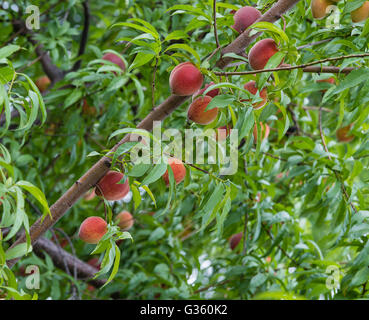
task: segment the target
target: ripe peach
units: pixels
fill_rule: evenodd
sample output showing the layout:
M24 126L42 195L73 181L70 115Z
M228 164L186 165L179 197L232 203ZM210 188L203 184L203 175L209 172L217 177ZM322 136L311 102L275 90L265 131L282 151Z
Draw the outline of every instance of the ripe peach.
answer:
M260 98L263 99L261 102L257 102L253 104L253 107L256 109L262 108L267 102L267 89L265 86L259 93ZM256 82L254 81L249 81L244 85L244 89L248 90L251 94L256 95L258 91L257 87L256 86ZM250 101L247 99L245 99L241 101Z
M232 128L228 125L220 127L217 130L217 134L216 139L219 141L223 141L229 136L232 129L230 129Z
M362 6L351 12L351 16L352 22L356 23L359 22L366 20L369 16L369 1L365 1Z
M39 78L35 81L35 84L41 93L45 92L47 88L48 88L51 83L50 79L46 76L43 76Z
M83 101L82 110L83 114L88 115L96 115L97 111L95 107L89 105L86 99L83 99Z
M214 85L214 82L210 82L210 83L205 85L203 89L201 89L194 93L192 97L192 101L196 98L204 93L206 89L212 85ZM219 95L220 91L218 87L217 89L214 89L208 92L207 92L206 96L214 97L218 95Z
M258 41L250 50L249 53L249 63L252 69L257 70L264 69L265 66L271 57L279 51L277 45L273 39L269 38Z
M169 78L169 82L172 93L177 95L184 96L191 95L200 89L203 83L203 76L200 70L196 66L189 62L185 62L179 64L172 70Z
M234 25L231 27L234 29L238 32L241 33L251 25L258 19L262 16L261 15L260 11L253 7L249 6L246 6L241 8L235 13L234 18Z
M101 266L101 263L100 263L98 258L96 257L94 257L87 261L87 265L88 264L94 267L99 270L100 270Z
M328 14L329 10L328 11L329 6L333 5L334 2L338 2L337 1L329 0L312 0L311 3L311 10L313 18L318 20L322 19Z
M242 238L243 234L244 233L240 232L239 233L232 235L229 240L231 250L233 250L237 247L240 242Z
M96 197L95 189L92 189L90 192L84 195L84 199L87 201L89 201Z
M170 166L173 172L174 177L176 184L178 184L182 181L183 181L186 175L186 169L182 161L179 159L173 157L169 157L171 158L168 158L168 163ZM169 185L169 177L168 168L167 170L163 176L164 182L167 184L165 185Z
M261 131L262 140L266 139L269 135L270 131L270 127L266 123L265 125L261 122L260 121ZM257 126L255 123L253 131L254 140L254 143L257 143Z
M326 82L331 84L335 84L335 79L332 77L325 79L317 80L317 82Z
M317 80L317 82L322 83L326 82L327 83L334 84L336 83L334 78L332 77L325 79ZM323 92L321 93L325 93L327 90L325 89L320 91Z
M215 108L205 111L206 108L212 99L212 98L208 96L204 96L198 98L193 101L189 107L188 112L188 119L198 124L206 125L211 123L212 122L216 119L218 112L218 108L215 107Z
M125 197L130 190L129 185L128 178L124 183L120 184L118 183L123 179L124 175L122 173L115 171L110 171L99 181L95 190L96 195L102 196L107 200L113 201L115 200L119 200Z
M353 125L354 124L350 124L350 125L343 127L337 130L336 135L337 139L341 142L351 142L355 137L354 135L350 135L348 134L351 129L351 128Z
M117 55L109 52L103 55L102 59L105 60L109 61L117 65L124 71L125 71L125 67L126 68L123 60Z
M127 211L122 211L117 215L116 220L118 221L118 225L121 229L125 231L130 229L133 225L134 223L134 219L131 213Z
M83 221L80 227L79 232L79 238L85 242L90 244L94 244L98 243L101 238L102 238L107 231L107 224L103 218L95 216L91 216L93 217L89 217Z

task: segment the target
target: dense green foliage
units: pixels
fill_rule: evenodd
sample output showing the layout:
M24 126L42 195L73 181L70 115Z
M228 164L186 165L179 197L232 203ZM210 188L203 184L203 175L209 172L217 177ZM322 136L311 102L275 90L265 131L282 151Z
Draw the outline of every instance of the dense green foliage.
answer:
M208 58L216 48L213 21L213 1L182 0L172 1L130 0L90 1L90 24L88 41L79 70L70 71L77 59L84 17L81 0L51 1L16 1L19 10L1 7L0 60L0 115L5 119L0 128L0 189L1 205L0 228L11 229L7 236L0 238L0 293L7 298L69 299L73 285L82 299L111 299L112 295L127 299L183 299L192 298L225 299L350 299L367 298L366 285L369 278L369 250L368 169L369 141L366 135L369 128L368 63L363 56L330 62L323 65L357 68L349 74L304 73L302 69L257 74L259 88L268 86L268 103L260 110L254 110L250 101L239 102L248 96L243 87L254 75L216 76L213 72L221 51ZM169 75L174 66L183 61L191 61L201 68L207 82L219 83L222 93L215 102L221 110L217 119L205 128L216 128L230 123L239 130L238 172L234 175L219 176L219 165L186 166L188 172L183 183L167 187L160 177L167 168L161 165L135 166L129 160L128 146L118 149L113 167L124 172L129 178L132 195L127 201L105 202L98 197L88 200L81 198L45 236L56 242L55 233L61 242L69 240L62 248L87 262L96 246L83 243L77 236L80 223L89 216L108 217L109 231L92 255L103 260L100 278L113 278L104 288L92 290L85 280L75 280L72 270L58 269L47 254L43 258L29 251L10 271L4 260L31 250L26 245L14 252L6 251L23 228L27 231L36 219L49 213L49 207L103 155L155 107L170 95ZM274 23L260 23L255 28L264 31L258 39L274 37L282 52L269 61L268 67L277 67L283 58L285 63L297 65L325 58L364 53L368 48L369 21L353 24L349 14L364 1L339 1L338 19L313 20L310 10L310 1L301 1L280 20ZM33 82L45 73L27 34L18 33L12 20L26 20L28 15L24 9L31 4L41 7L41 28L31 36L45 48L56 66L65 72L65 76L42 95ZM250 4L264 12L276 1L217 1L217 31L221 47L230 43L239 35L229 27L234 23L231 11ZM188 100L163 121L162 128L188 129L205 127L187 121ZM37 265L40 269L40 290L28 290L21 269L28 265ZM113 216L124 210L130 211L136 220L127 234L115 226ZM268 139L259 139L254 144L253 127L258 122L268 123L271 129ZM105 52L116 52L125 61L126 71L101 59ZM337 140L336 130L353 123L351 133L355 138L346 144ZM230 250L228 238L239 231L245 234L236 250ZM224 71L250 71L248 63L228 67ZM335 84L315 81L329 77L335 78ZM316 45L298 48L325 39L331 40ZM18 110L19 116L10 117L13 109ZM91 108L84 107L84 98ZM124 239L118 246L114 241Z

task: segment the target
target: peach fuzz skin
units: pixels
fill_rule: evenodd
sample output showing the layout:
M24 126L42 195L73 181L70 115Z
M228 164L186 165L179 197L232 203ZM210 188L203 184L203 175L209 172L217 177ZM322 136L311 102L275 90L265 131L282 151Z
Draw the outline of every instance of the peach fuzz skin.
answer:
M168 163L170 166L173 172L174 177L176 184L178 184L183 181L186 175L186 169L182 161L179 159L171 157L172 158L168 158ZM169 185L169 176L168 169L167 169L163 176L163 179L166 185Z
M196 66L189 62L185 62L179 64L172 70L169 78L169 82L172 93L176 95L185 96L192 95L202 87L203 81L203 76L200 70Z
M101 217L93 216L84 220L81 225L79 231L79 238L83 241L90 244L97 244L107 231L107 224L104 219L101 218Z
M257 70L264 69L265 66L271 57L279 51L277 45L273 39L267 38L269 39L264 39L259 41L250 49L249 54L249 63L251 67L253 70Z
M209 124L215 120L217 116L218 112L218 108L215 107L215 108L205 111L206 108L212 99L211 97L207 96L202 96L204 97L200 97L193 101L189 107L188 112L188 119L198 124L206 125Z
M131 213L127 211L122 211L117 215L116 219L118 223L118 226L123 230L128 230L132 227L134 223L134 219Z
M245 6L236 11L234 15L234 25L231 27L238 32L241 33L251 25L255 23L255 21L261 17L261 15L260 11L253 7L249 6Z
M118 183L123 179L124 175L122 173L115 171L109 171L98 183L95 190L96 195L103 196L106 200L113 201L119 200L125 197L128 193L130 189L129 187L128 178L122 185Z

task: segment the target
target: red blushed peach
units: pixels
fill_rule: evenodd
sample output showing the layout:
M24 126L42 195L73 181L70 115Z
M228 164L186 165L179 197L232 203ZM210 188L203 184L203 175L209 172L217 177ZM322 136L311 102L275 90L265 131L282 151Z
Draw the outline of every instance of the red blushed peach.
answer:
M214 85L214 82L210 82L210 83L205 85L203 89L198 90L197 92L193 94L192 99L192 101L199 96L200 96L204 93L206 89L212 85ZM218 95L219 95L220 91L218 87L217 89L214 89L208 92L207 92L206 96L214 97Z
M130 189L129 187L128 178L124 183L118 184L123 179L124 175L122 173L115 171L110 171L99 181L95 190L96 195L102 196L107 200L112 201L119 200L125 197L128 193Z
M222 141L226 140L226 138L230 135L231 129L229 125L224 126L220 127L217 130L217 135L216 137L217 141Z
M94 267L99 270L100 270L101 266L101 263L100 263L98 258L94 257L87 261L87 265L88 264Z
M317 80L318 83L322 83L326 82L327 83L334 84L336 83L334 78L332 77L325 79ZM327 90L325 89L320 91L323 92L321 93L325 93Z
M359 22L366 20L369 16L369 1L365 1L362 6L351 12L351 16L352 22L356 23Z
M174 177L176 184L178 184L183 181L186 175L186 169L182 161L179 159L171 157L172 158L168 158L168 163L170 166L173 172ZM167 170L162 177L166 185L169 185L169 177L168 168Z
M264 69L265 66L271 57L279 51L277 45L273 39L267 38L269 39L264 39L259 41L250 49L249 54L249 63L251 67L253 70L257 70Z
M261 131L262 140L266 139L269 135L270 131L270 127L266 123L265 125L261 122L260 121ZM255 143L257 143L257 127L256 123L253 130L254 142Z
M96 115L97 111L95 107L89 105L86 99L83 99L83 101L82 110L83 114L88 115L92 115L90 116Z
M109 61L117 65L124 71L125 71L125 67L126 68L123 60L117 55L113 53L106 53L101 59Z
M244 233L240 232L239 233L232 235L229 240L231 250L233 250L237 247L240 242L242 238L243 234Z
M198 124L206 125L211 123L212 122L216 119L218 112L218 108L215 107L215 108L205 111L206 108L212 99L212 98L208 96L204 96L198 98L193 101L189 107L188 112L188 119Z
M51 83L50 79L46 76L43 76L39 78L35 81L35 84L41 93L45 92L47 88L48 88Z
M349 125L341 128L336 131L336 135L337 139L341 142L351 142L355 137L354 135L350 135L348 134L351 129L351 127L354 125L352 124Z
M177 95L184 96L192 95L193 94L200 89L203 83L203 76L200 70L196 66L189 62L185 62L179 64L172 70L170 75L169 82L172 93Z
M99 242L99 241L104 235L107 231L107 224L105 220L100 217L94 216L93 216L84 220L81 225L79 231L79 238L83 241L90 244L95 244Z
M118 226L124 231L128 230L132 227L134 223L134 219L131 213L127 211L122 211L117 215L116 219L118 223Z
M234 25L231 27L238 32L241 33L251 25L258 19L262 16L261 15L260 11L253 7L249 6L246 6L241 8L235 13L234 18Z
M319 20L324 18L328 13L328 7L332 5L333 4L332 1L326 0L312 0L311 3L311 10L313 18Z
M253 104L254 109L258 109L263 107L267 102L267 88L263 88L259 93L259 95L262 100L261 102L257 102ZM244 85L244 89L250 92L251 94L256 95L258 91L257 87L256 86L256 82L254 81L249 81ZM243 100L241 101L250 101L247 99Z
M96 197L95 189L93 189L88 193L84 196L84 199L87 201L89 201Z

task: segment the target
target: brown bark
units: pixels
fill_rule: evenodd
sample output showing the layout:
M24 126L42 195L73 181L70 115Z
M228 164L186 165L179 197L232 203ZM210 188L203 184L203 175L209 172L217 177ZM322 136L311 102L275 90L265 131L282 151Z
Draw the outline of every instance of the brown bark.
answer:
M67 266L73 275L74 268L76 268L77 274L77 278L82 279L88 279L88 283L89 282L96 287L100 287L105 284L106 281L102 279L96 279L92 280L93 276L100 270L80 260L71 254L59 247L53 242L47 238L41 237L37 242L33 249L36 255L43 258L45 252L50 256L53 261L54 265L59 268L65 270Z

